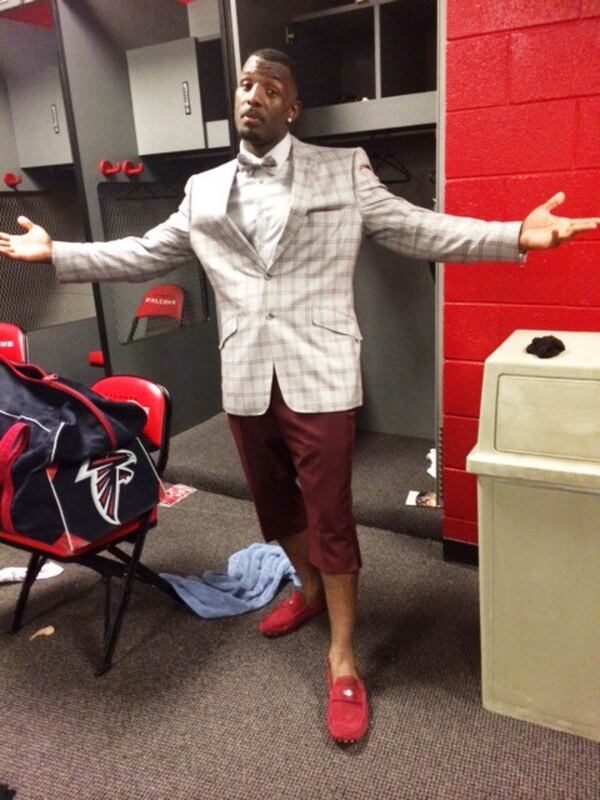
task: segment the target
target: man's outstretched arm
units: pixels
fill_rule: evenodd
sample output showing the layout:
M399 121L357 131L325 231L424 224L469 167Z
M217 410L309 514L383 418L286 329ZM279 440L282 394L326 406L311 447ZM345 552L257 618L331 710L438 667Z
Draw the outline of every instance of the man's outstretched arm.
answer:
M487 222L482 220L439 213L413 205L407 201L390 193L375 176L365 152L357 149L354 164L355 193L367 235L389 248L411 257L429 261L464 262L493 261L520 261L526 251L552 248L571 239L579 233L597 228L600 223L600 217L571 219L554 215L553 210L565 200L564 193L560 192L532 211L523 222Z
M80 243L55 242L43 228L24 217L18 217L18 223L26 233L13 235L0 232L0 254L16 260L53 263L59 280L66 282L106 281L117 280L136 282L164 274L188 260L192 254L189 238L190 220L190 181L186 187L186 194L178 210L164 222L149 231L142 237L129 237L108 242Z
M16 221L26 232L20 235L11 235L0 231L0 254L14 259L33 262L52 262L52 239L44 228L35 224L26 217L20 215Z
M565 198L564 192L559 192L550 199L533 210L525 219L521 228L519 242L520 249L524 252L531 250L539 250L553 248L564 242L585 231L596 229L600 224L600 217L574 219L558 216L552 213L555 208L564 202Z

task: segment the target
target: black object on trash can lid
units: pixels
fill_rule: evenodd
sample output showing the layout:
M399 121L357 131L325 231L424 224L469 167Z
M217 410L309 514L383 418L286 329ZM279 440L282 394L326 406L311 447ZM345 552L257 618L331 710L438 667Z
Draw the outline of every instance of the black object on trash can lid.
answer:
M532 341L526 348L526 352L534 355L540 358L550 358L555 356L565 350L565 344L559 339L551 334L546 336L538 337L534 337Z

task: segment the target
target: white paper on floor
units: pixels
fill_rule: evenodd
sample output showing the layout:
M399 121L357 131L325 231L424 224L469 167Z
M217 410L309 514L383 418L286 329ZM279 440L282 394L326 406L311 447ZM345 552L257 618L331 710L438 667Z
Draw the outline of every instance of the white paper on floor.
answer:
M29 637L29 641L31 641L38 637L43 636L50 636L54 634L55 630L54 626L50 625L42 628L38 630L33 634Z
M427 473L436 479L437 460L436 453L436 448L431 448L428 453L426 457L431 463L428 469L427 468Z
M182 484L177 484L169 486L166 490L159 505L163 507L170 507L176 504L191 494L197 491L196 488L187 486Z
M430 507L437 507L437 498L435 492L419 492L411 489L408 493L405 503L405 505L411 506Z
M27 567L8 567L0 569L0 584L7 583L23 582L27 571ZM36 579L46 579L54 577L62 573L64 568L53 562L49 561L43 565Z

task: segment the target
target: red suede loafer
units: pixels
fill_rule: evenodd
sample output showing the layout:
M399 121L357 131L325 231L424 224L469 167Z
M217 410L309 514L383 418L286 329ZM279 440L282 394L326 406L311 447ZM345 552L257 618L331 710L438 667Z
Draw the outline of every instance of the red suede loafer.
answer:
M295 630L308 620L326 609L326 602L322 600L307 604L303 594L299 591L295 591L270 613L262 619L259 625L259 629L263 635L270 637L285 635Z
M354 743L364 736L368 728L369 719L367 695L363 681L352 676L341 676L333 681L329 666L327 665L328 700L327 715L327 726L330 736L338 743Z

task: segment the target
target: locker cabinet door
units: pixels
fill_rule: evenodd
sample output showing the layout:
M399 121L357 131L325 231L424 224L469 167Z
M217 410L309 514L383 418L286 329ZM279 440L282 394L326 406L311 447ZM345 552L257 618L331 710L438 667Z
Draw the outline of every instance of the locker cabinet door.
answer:
M207 147L202 107L197 50L197 42L193 37L131 50L127 54L137 142L140 155L201 149Z
M24 168L47 166L72 163L73 159L67 127L58 67L46 66L43 70L32 72L25 72L21 75L12 75L7 81L7 85L20 166Z

